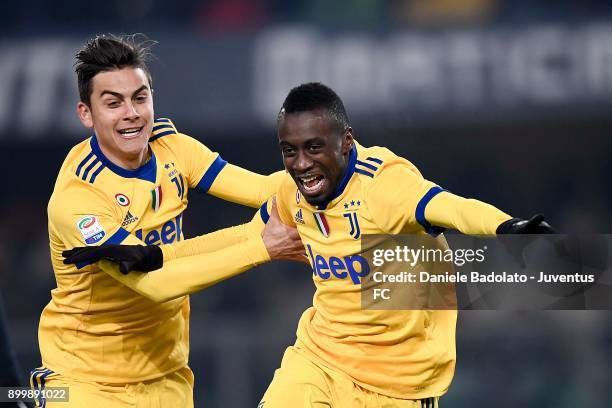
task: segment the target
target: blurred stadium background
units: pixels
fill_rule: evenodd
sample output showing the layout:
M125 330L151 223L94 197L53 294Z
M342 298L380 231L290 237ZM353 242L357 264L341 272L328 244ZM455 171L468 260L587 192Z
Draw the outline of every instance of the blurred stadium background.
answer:
M385 145L414 162L426 176L453 192L486 200L519 217L542 211L560 231L598 233L612 232L609 201L612 197L612 137L612 2L600 0L362 0L322 1L234 0L165 2L152 0L90 2L28 0L0 3L0 145L5 186L0 197L0 285L13 344L24 372L39 365L36 331L40 312L49 299L54 283L48 252L46 204L63 158L71 146L87 136L74 112L77 96L72 56L84 41L98 33L142 33L159 42L152 65L157 117L172 117L179 130L203 141L227 160L258 172L271 172L283 166L275 141L275 114L288 90L301 82L319 80L333 87L344 100L360 143ZM607 311L522 312L470 311L460 313L457 338L458 366L453 386L442 402L447 407L612 407L612 314ZM307 267L276 262L192 296L191 365L196 375L196 407L254 407L270 380L286 346L293 343L299 314L311 303L313 287ZM248 220L253 211L193 193L183 226L187 237Z

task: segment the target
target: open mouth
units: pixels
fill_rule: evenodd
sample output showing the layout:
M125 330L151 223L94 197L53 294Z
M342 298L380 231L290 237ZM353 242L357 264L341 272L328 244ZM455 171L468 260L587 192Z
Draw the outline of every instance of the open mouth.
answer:
M326 180L323 175L309 175L305 176L301 176L297 177L305 193L311 195L318 194L323 188L325 184Z
M138 137L144 126L140 126L142 127L135 127L118 130L118 132L122 137L126 139L130 139Z

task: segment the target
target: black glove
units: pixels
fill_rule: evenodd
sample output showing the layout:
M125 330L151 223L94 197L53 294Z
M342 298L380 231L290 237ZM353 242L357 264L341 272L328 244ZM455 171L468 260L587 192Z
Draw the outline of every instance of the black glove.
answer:
M496 232L498 234L556 234L555 230L544 220L544 215L538 214L527 220L517 218L513 218L504 222L497 227Z
M63 264L89 263L93 263L102 259L106 259L119 264L119 269L121 273L126 274L132 270L148 272L161 268L163 265L163 254L161 248L155 245L126 245L108 244L110 245L87 247L76 247L70 250L63 251L62 254L65 258Z
M544 215L538 214L527 220L517 218L513 218L504 222L497 227L496 232L498 235L503 234L514 234L518 235L533 234L555 234L556 232L544 219ZM524 249L534 241L536 237L523 236L511 238L501 239L502 243L523 270L526 266L524 256ZM556 241L553 241L553 244L557 245Z

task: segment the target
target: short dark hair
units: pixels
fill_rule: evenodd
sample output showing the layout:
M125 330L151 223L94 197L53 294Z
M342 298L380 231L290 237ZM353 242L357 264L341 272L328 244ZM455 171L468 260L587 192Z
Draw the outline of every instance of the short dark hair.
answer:
M308 111L319 109L326 109L329 113L331 119L336 122L339 130L342 131L349 127L349 120L343 103L339 96L330 88L318 82L305 83L291 89L284 102L278 116L279 121L284 114Z
M89 106L92 92L92 78L99 73L129 67L144 69L151 88L152 86L152 79L146 64L151 55L150 49L156 42L148 40L143 34L135 34L127 36L117 36L111 34L107 35L99 35L88 41L84 47L75 54L75 69L78 81L78 88L80 100Z

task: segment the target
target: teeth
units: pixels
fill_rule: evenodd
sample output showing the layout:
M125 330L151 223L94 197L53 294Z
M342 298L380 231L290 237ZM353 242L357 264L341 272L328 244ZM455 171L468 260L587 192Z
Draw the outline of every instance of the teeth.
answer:
M321 179L320 181L315 184L316 185L310 186L310 187L304 184L303 186L306 191L308 192L312 192L318 190L323 181Z
M141 128L132 128L130 129L123 129L118 132L124 135L132 135L140 131Z
M303 187L304 188L306 192L314 192L318 190L321 186L324 180L324 178L320 176L309 176L305 177L301 177L299 178ZM314 184L309 186L314 180L315 182Z

